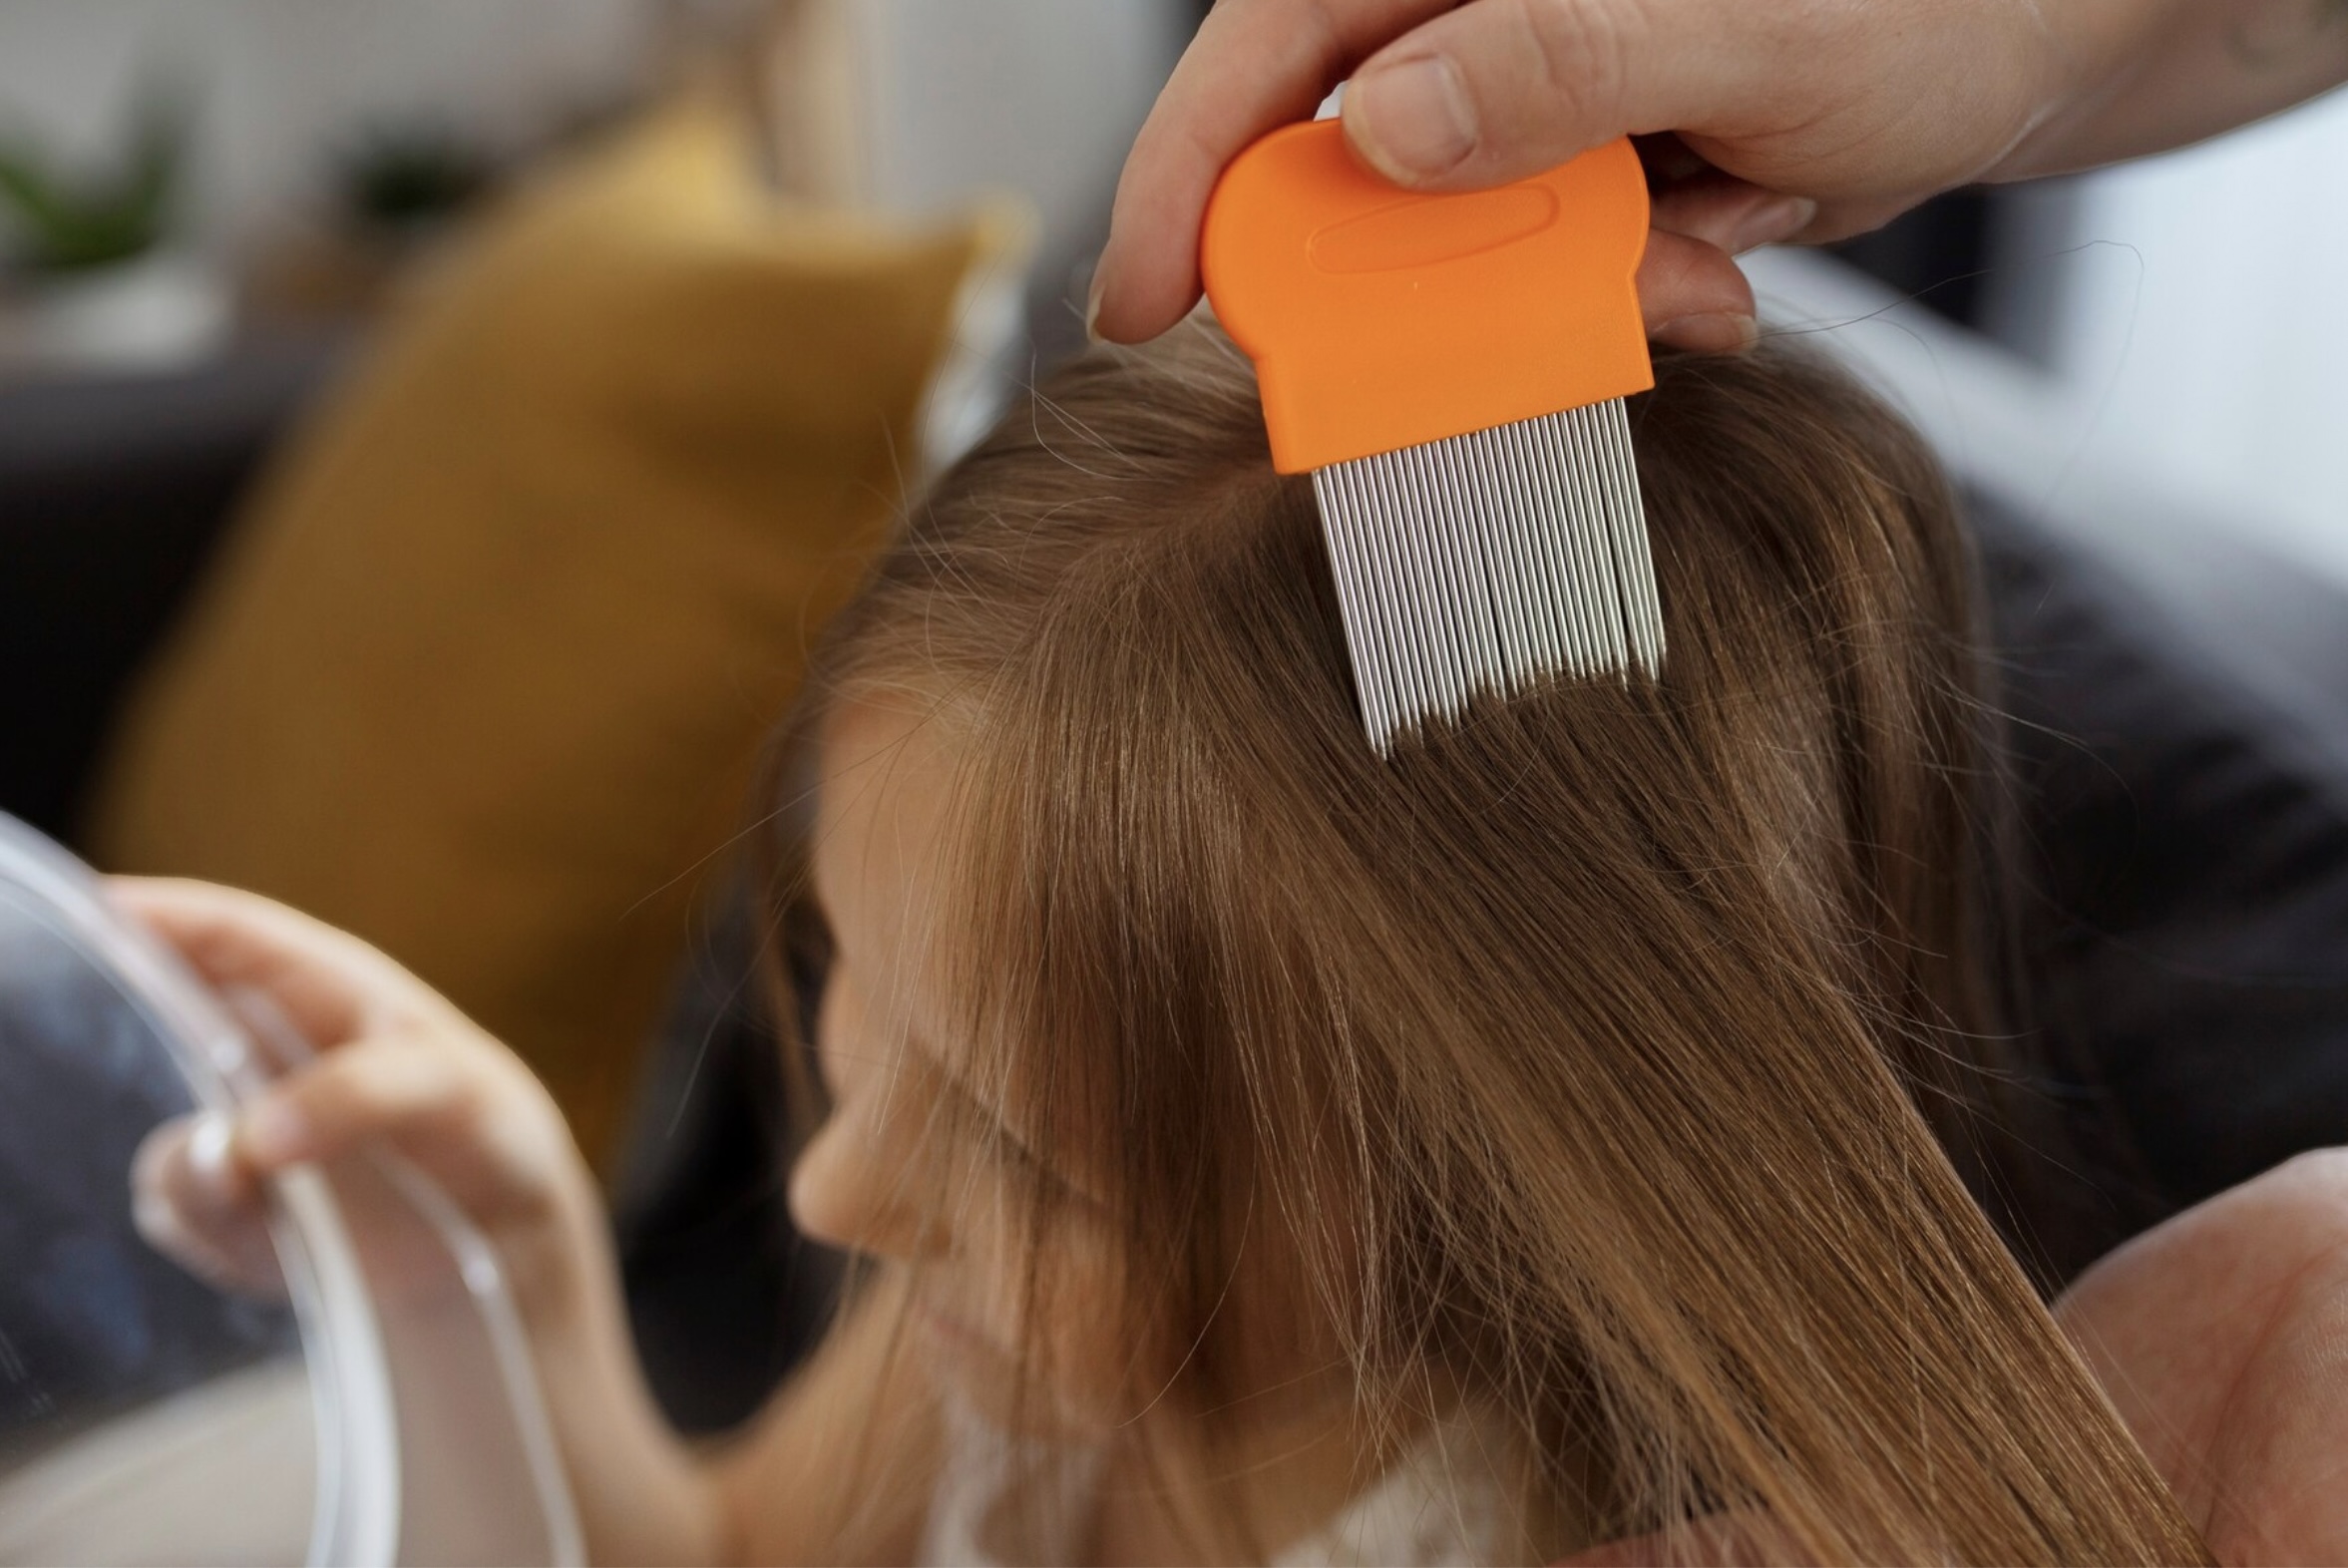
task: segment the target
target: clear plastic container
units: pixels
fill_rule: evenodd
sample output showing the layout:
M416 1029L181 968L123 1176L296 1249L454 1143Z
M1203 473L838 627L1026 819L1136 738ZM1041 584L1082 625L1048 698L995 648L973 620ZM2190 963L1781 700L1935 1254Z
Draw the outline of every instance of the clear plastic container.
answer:
M132 1158L159 1124L202 1108L227 1109L310 1049L256 998L213 996L159 943L112 912L87 869L36 833L0 816L0 1563L562 1563L582 1559L580 1530L497 1254L423 1175L382 1149L290 1174L274 1186L269 1277L215 1286L150 1246L133 1221Z

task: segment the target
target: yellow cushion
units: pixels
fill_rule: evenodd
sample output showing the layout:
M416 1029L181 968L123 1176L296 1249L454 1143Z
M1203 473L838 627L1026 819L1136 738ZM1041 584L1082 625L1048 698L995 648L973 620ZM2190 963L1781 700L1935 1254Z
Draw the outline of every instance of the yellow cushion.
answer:
M756 748L799 677L810 632L847 591L886 526L913 452L921 394L947 341L965 274L1007 239L1002 225L976 219L922 234L781 207L754 179L745 144L718 114L693 110L642 127L509 203L417 297L268 483L186 628L154 671L119 734L92 829L101 860L121 870L197 876L260 890L377 942L515 1045L555 1090L589 1150L606 1156L691 913L741 822Z

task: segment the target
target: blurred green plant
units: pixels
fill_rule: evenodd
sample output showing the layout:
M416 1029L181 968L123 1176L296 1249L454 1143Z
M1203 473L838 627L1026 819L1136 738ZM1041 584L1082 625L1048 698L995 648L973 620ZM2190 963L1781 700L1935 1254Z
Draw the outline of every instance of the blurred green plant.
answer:
M343 149L337 161L340 196L349 217L365 228L400 236L423 231L457 214L491 184L492 161L457 130L431 122L385 123L366 128Z
M170 235L193 120L188 100L179 94L151 92L143 96L124 157L103 171L73 170L29 138L0 140L0 208L17 234L13 261L35 272L68 272L95 269L135 258L157 247Z

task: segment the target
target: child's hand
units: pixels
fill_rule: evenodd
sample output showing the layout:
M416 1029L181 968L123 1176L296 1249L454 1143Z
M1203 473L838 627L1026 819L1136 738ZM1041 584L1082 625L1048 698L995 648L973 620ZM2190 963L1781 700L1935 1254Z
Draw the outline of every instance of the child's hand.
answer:
M296 1165L388 1149L431 1180L496 1247L537 1363L538 1380L586 1528L590 1561L696 1562L717 1561L737 1534L714 1479L665 1425L636 1368L598 1192L556 1104L520 1060L419 980L361 941L255 896L193 882L114 880L113 902L162 936L232 1006L240 993L254 993L312 1048L276 1051L282 1076L230 1118L192 1117L157 1128L136 1158L134 1203L143 1231L174 1258L234 1288L276 1290L277 1275L266 1232L261 1178ZM352 1203L337 1167L337 1192L377 1294L404 1284L402 1246L420 1230Z
M256 896L198 883L117 879L109 885L114 902L174 946L202 979L222 993L257 992L317 1053L305 1061L281 1061L282 1076L230 1117L208 1113L164 1124L142 1146L133 1173L135 1213L149 1240L193 1270L226 1287L256 1292L276 1289L275 1258L266 1233L262 1179L293 1165L332 1160L372 1142L398 1152L440 1186L498 1248L525 1317L577 1299L591 1271L599 1227L595 1188L557 1105L523 1063L420 980L359 940ZM364 1215L350 1216L363 1253L371 1242Z

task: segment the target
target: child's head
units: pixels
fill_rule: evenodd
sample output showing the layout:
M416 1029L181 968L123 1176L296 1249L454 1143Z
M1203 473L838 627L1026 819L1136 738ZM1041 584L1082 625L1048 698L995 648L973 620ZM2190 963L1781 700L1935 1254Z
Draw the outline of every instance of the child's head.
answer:
M918 1265L920 1314L956 1383L1004 1421L1106 1429L1149 1408L1188 1411L1206 1431L1306 1401L1347 1401L1372 1425L1472 1400L1516 1431L1539 1503L1627 1531L1726 1503L1767 1506L1810 1551L2011 1558L2182 1550L2189 1539L1932 1137L1925 1115L1956 1127L1989 1061L1971 871L1980 790L1965 552L1941 478L1905 428L1837 376L1787 353L1667 361L1631 413L1672 649L1663 680L1560 681L1374 756L1361 732L1309 485L1272 473L1246 368L1211 330L1186 330L1150 353L1092 356L1047 383L931 494L831 636L810 710L821 805L804 858L836 944L819 1040L835 1111L794 1174L794 1207L816 1233Z

